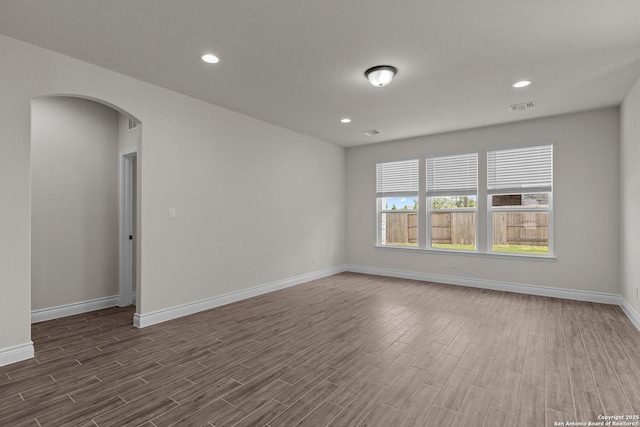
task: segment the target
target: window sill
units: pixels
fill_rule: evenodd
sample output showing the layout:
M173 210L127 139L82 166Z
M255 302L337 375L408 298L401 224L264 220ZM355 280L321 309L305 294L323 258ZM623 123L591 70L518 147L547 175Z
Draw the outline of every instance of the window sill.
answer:
M414 252L438 255L446 255L465 256L485 258L503 259L545 262L555 262L557 258L551 255L532 255L513 253L495 253L472 251L461 251L441 249L425 249L414 247L390 246L386 246L376 245L374 248L384 250Z

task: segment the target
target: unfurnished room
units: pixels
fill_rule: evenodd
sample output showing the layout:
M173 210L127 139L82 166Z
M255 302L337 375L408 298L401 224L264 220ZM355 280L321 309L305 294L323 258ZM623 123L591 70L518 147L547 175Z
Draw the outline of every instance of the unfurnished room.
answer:
M0 426L41 426L317 426L447 427L640 426L640 2L634 0L507 1L251 0L0 0Z

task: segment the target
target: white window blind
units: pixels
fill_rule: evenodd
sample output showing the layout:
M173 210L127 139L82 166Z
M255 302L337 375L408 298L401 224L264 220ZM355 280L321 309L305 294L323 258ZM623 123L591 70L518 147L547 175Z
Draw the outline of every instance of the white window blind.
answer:
M478 182L478 153L468 153L468 154L444 156L427 158L426 168L427 186L427 197L463 195L476 195Z
M400 161L380 163L376 164L376 170L377 176L376 180L377 192L377 197L409 196L418 193L418 185L419 178L418 176L419 162L417 158L412 160Z
M552 192L553 158L553 145L545 145L522 148L488 151L487 156L487 186L489 194L516 192L516 193L529 192Z

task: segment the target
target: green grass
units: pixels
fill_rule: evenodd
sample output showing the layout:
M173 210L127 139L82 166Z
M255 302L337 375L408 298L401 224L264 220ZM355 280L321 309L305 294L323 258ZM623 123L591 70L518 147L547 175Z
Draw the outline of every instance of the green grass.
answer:
M526 254L548 255L548 246L541 246L519 245L493 245L493 252L519 253Z
M512 253L530 254L541 255L548 255L548 246L513 245L493 245L493 252ZM475 245L449 244L433 244L432 247L437 249L458 250L475 250Z
M435 248L439 249L458 250L475 250L475 245L452 244L433 244L432 247Z
M532 254L537 255L548 255L548 246L513 245L493 245L493 252L506 253ZM438 249L469 251L475 250L475 245L451 244L433 244L432 247ZM417 244L403 243L387 243L388 246L405 247L417 247Z

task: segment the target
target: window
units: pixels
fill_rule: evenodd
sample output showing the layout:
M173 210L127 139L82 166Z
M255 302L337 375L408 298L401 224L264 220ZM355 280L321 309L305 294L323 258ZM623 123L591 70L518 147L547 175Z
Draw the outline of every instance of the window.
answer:
M418 213L419 159L412 160L378 163L376 167L376 179L378 226L378 245L418 247Z
M553 144L485 151L376 163L377 245L395 248L406 247L423 250L450 251L542 256L553 256L552 216L553 212ZM486 155L486 169L478 160Z
M455 155L427 158L426 167L427 223L427 243L431 248L455 250L476 250L477 194L478 170L478 153L470 153L469 154Z
M532 147L491 151L487 151L487 186L489 217L489 246L493 252L501 252L540 255L551 255L552 251L550 235L552 215L553 149L552 144Z

